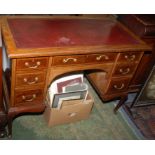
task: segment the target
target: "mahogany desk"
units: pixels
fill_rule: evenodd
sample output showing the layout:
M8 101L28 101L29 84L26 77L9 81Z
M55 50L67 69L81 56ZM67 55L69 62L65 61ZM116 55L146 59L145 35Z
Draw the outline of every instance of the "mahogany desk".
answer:
M105 101L120 97L121 99L118 105L116 106L115 111L123 104L127 96L128 92L136 91L138 88L130 82L133 79L135 72L138 68L139 63L145 51L151 50L151 48L129 31L117 21L108 19L89 19L76 17L60 18L53 17L43 18L13 17L8 17L3 22L2 29L4 41L8 59L10 59L11 79L11 83L10 102L8 116L11 123L13 118L19 114L26 112L43 112L45 108L45 98L48 87L54 79L67 73L73 73L76 71L86 71L88 78L101 97Z

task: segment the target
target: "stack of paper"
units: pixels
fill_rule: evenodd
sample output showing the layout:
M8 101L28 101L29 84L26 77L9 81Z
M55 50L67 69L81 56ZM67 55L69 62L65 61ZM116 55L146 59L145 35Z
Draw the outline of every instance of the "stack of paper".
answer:
M83 82L83 74L75 74L73 75L64 77L54 81L49 88L49 92L50 104L52 108L56 108L60 109L63 101L70 100L74 100L81 99L85 100L87 96L88 92L88 86L87 84Z

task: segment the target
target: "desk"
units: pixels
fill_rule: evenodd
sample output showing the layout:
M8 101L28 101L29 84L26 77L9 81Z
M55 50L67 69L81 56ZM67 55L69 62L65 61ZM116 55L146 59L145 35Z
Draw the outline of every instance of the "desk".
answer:
M9 116L11 121L14 117L24 112L43 112L45 108L45 103L44 105L47 89L51 82L58 77L68 73L73 73L76 71L86 71L88 78L103 100L110 100L121 96L121 100L115 109L115 112L124 102L129 91L135 91L138 89L129 83L133 78L135 72L138 68L139 63L145 51L151 50L151 48L129 31L117 21L108 19L89 19L80 17L67 17L63 18L53 17L44 18L38 17L34 18L22 17L8 17L3 21L2 28L3 36L6 49L7 55L10 60L11 78L11 86Z

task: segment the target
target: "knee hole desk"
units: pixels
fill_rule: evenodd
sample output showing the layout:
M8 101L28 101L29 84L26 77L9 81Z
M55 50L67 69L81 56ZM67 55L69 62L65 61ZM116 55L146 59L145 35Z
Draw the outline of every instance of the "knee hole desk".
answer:
M86 76L98 93L101 98L105 101L111 100L116 98L120 98L120 101L114 109L115 113L118 109L125 101L129 92L135 92L140 88L134 81L135 75L137 72L141 60L146 51L150 51L153 49L147 45L116 20L106 19L98 19L79 17L25 17L20 16L16 17L7 17L3 20L2 27L2 34L7 56L10 61L10 82L11 80L8 117L11 125L13 119L17 115L27 112L43 112L46 106L44 105L47 90L49 85L54 79L67 73L72 73L76 71L86 71ZM10 124L10 135L11 135L11 126Z

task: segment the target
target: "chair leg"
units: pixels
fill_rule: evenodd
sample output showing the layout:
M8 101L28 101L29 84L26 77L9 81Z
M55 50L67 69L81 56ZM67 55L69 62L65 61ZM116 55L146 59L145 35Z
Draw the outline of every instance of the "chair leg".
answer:
M4 127L6 127L6 123L2 124L0 124L0 138L3 138L7 136L6 128Z
M0 138L2 138L6 137L7 133L5 128L1 128L0 131Z
M122 96L118 104L117 105L114 109L114 113L116 114L118 109L124 104L127 99L127 95L123 95L125 96Z
M12 117L8 117L8 138L11 139L12 137L12 121L13 121Z
M7 136L6 128L7 120L6 116L3 112L3 114L0 114L0 138L3 138Z
M7 123L8 133L7 134L8 138L11 138L12 136L12 127L13 115L9 113L9 108L10 102L9 97L10 99L9 92L9 88L7 83L8 81L9 83L9 79L7 82L6 77L4 71L3 74L2 80L3 84L3 89L4 99L5 103L4 101L5 106L4 107L6 108L4 108L6 112L7 116Z

